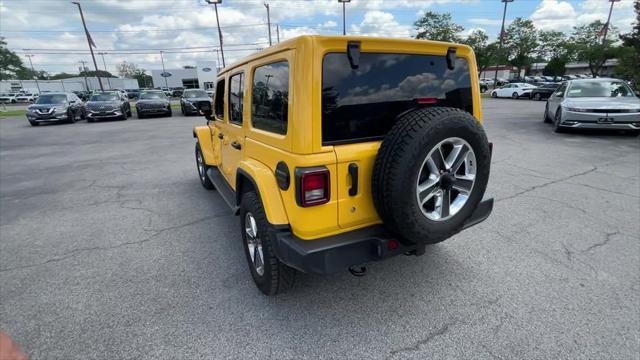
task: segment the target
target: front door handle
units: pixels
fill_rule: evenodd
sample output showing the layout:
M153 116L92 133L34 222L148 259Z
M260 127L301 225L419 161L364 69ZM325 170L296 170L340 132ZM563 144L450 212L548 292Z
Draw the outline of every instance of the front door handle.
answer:
M231 146L236 149L239 150L241 149L241 144L239 142L235 141L231 143Z
M219 132L217 136L219 139L223 139L224 138L224 134L221 132Z

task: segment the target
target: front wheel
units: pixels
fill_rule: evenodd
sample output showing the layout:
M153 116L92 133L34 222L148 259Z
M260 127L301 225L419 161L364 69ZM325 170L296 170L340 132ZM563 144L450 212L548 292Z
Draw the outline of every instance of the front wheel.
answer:
M541 94L540 93L536 93L533 95L533 99L537 101L539 101L543 98L541 98Z
M519 97L518 93L516 92L515 91L512 95L513 100L514 99L518 99Z
M244 249L252 277L259 290L266 295L274 295L292 287L295 279L296 270L279 261L275 254L273 246L276 240L276 231L267 220L263 206L257 194L253 190L243 194L240 209L240 222Z
M200 181L203 187L209 190L214 189L214 185L206 174L208 167L205 162L199 143L196 143L195 150L195 154L197 169Z
M562 119L561 108L557 109L554 120L554 131L557 133L561 133L565 130L564 129L561 125Z
M491 97L493 98L497 98L497 94L495 91L491 93Z

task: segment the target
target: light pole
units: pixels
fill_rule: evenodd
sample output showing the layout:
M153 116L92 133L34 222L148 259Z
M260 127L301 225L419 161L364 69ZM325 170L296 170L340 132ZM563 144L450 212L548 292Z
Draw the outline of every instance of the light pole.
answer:
M86 91L89 91L89 88L86 74L87 72L86 63L87 62L83 60L78 62L82 64L82 67L81 72L84 74L85 88Z
M33 73L37 88L39 93L40 93L40 89L38 81L36 72L35 71L32 63L32 59L31 58L35 55L30 54L26 54L28 55L25 55L29 60L30 65Z
M98 52L99 55L101 55L103 61L103 65L106 73L107 71L108 73L106 63L104 55L108 53L102 52ZM113 89L112 88L110 81L110 77L108 75L107 78L109 90Z
M603 36L602 43L604 46L607 37L608 31L610 25L610 21L612 13L613 6L615 2L619 2L621 0L608 0L611 2L610 9L608 15L607 21L604 26L603 32Z
M72 2L72 3L77 5L79 10L82 22L84 28L88 43L90 51L94 65L100 88L101 91L105 91L104 90L101 79L98 75L98 69L96 60L94 55L93 48L94 47L96 46L91 37L86 26L85 20L83 14L81 6L79 2Z
M352 0L338 0L338 2L342 3L343 11L343 35L346 35L346 3L348 3Z
M270 8L268 3L266 2L263 3L263 4L266 8L267 12L268 28L268 32L269 42L270 46L272 46L271 25L270 20Z
M221 31L219 19L217 6L218 4L222 4L222 0L204 0L209 4L213 4L214 6L218 31L221 55L223 68L226 66L225 63L223 47L223 36Z
M160 51L161 61L162 63L163 73L161 74L164 79L165 83L165 86L167 90L169 90L168 86L167 75L165 68L163 57L163 51Z
M500 61L500 56L502 55L502 51L503 41L505 31L504 26L506 14L507 6L507 4L514 1L515 0L502 0L500 1L504 3L504 8L503 13L501 29L499 41L498 58L497 64L495 69L494 80L494 90L497 86L497 79L498 69ZM517 75L520 76L520 74Z

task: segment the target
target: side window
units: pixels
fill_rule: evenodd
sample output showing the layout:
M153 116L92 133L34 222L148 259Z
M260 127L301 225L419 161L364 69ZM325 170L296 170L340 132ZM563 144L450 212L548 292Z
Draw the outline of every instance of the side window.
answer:
M565 91L567 87L567 84L565 83L563 83L557 90L555 93L556 96L564 96Z
M230 117L229 121L235 124L242 125L243 119L242 120L243 104L243 73L239 73L230 77L229 92L229 113Z
M215 116L221 119L224 117L224 98L225 80L221 79L217 81L215 95L214 112Z
M255 128L283 135L287 134L288 114L289 72L289 66L287 61L283 61L261 66L256 68L254 72L252 88L252 104L251 112L252 126Z

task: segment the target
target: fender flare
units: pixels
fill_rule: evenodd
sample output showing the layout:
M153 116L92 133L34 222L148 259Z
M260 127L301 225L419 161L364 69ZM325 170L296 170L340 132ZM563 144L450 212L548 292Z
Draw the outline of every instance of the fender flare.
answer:
M197 141L200 145L203 155L205 163L210 166L215 166L217 165L214 153L213 152L213 146L211 132L210 128L207 126L197 126L193 128L193 137L197 139Z
M280 190L277 184L274 172L264 164L253 159L242 160L238 167L236 175L236 203L239 207L241 200L243 187L249 184L255 189L263 205L268 222L277 228L289 228L289 223L285 208L280 194Z

